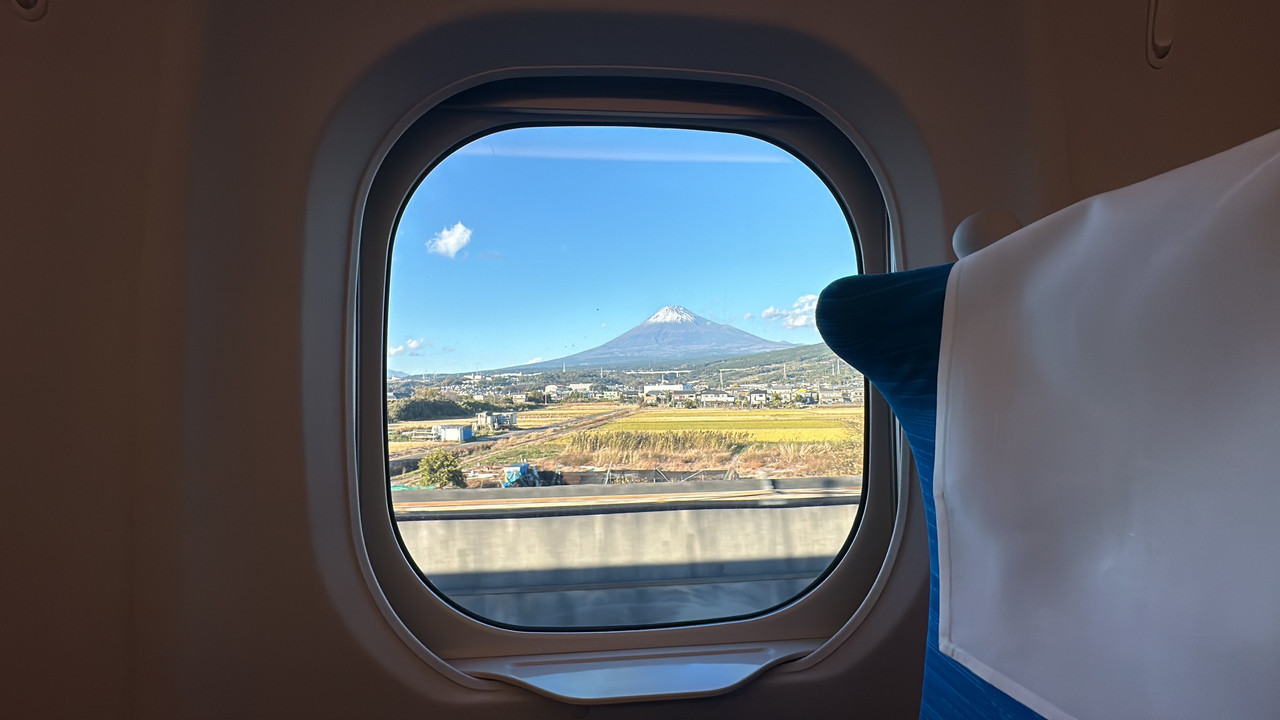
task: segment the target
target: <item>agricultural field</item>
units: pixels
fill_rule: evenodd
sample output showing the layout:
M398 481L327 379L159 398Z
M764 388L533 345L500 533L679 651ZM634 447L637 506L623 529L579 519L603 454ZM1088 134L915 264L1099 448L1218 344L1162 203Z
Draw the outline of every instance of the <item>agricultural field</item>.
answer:
M388 434L401 433L407 433L413 430L420 429L428 429L433 426L438 425L467 425L472 424L475 420L475 416L468 416L448 419L422 420L391 422L388 423Z
M721 409L645 408L565 438L565 451L555 459L564 467L625 467L638 469L658 467L689 471L704 469L731 470L741 476L785 476L854 475L861 474L863 409L850 406L834 408L756 409Z
M397 460L405 457L422 455L430 449L442 446L442 443L404 439L406 434L418 429L428 429L433 425L456 424L470 424L474 418L463 418L444 420L392 422L388 424L388 459Z
M497 435L489 444L389 443L392 459L439 448L459 456L463 470L481 475L505 464L530 460L544 471L624 470L651 471L656 469L687 474L705 470L719 477L791 477L856 476L862 473L863 413L861 406L761 409L637 407L633 405L585 403L519 412L517 432ZM401 423L401 427L434 423Z
M756 443L796 443L839 442L861 437L862 408L849 406L840 408L764 409L749 410L735 409L707 409L647 408L630 416L606 424L599 430L606 431L658 432L679 431L745 432L750 441Z
M436 425L474 425L474 416L432 420L392 422L388 424L388 458L393 461L424 456L429 451L443 449L460 456L466 468L557 456L564 448L568 438L578 431L600 424L594 418L620 412L634 412L634 406L623 406L613 403L581 403L553 406L527 411L518 411L517 426L514 430L489 434L482 428L475 428L473 442L461 444L450 442L434 442L408 439L408 434L415 430L424 430Z
M518 410L517 424L520 429L537 429L590 416L618 410L621 406L615 403L577 403L575 404L556 405L536 410Z
M501 448L483 457L484 463L488 465L503 465L527 461L535 461L547 458L554 458L561 454L565 448L564 443L530 443L508 448Z

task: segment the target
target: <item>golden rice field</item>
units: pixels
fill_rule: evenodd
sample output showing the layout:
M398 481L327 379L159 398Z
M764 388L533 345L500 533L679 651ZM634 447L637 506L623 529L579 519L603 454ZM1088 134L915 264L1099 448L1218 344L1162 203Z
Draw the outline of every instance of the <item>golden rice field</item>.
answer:
M770 409L696 408L638 408L632 405L581 403L519 412L518 427L525 432L498 436L496 446L450 445L447 449L465 455L464 465L491 465L522 460L541 460L539 464L552 468L612 467L661 468L685 471L730 468L740 476L840 476L861 474L863 418L862 407L848 406ZM439 443L395 442L388 444L392 459L420 454ZM619 411L628 411L584 426L564 424ZM444 423L435 421L400 423L398 429Z
M861 474L863 417L861 407L794 408L790 409L644 408L573 436L558 461L565 466L659 467L685 471L728 468L742 477L815 476L844 476Z
M824 408L752 410L704 408L694 409L666 408L645 408L630 416L609 422L598 429L607 431L653 432L694 431L745 432L752 443L809 443L832 442L861 439L862 409L858 407Z

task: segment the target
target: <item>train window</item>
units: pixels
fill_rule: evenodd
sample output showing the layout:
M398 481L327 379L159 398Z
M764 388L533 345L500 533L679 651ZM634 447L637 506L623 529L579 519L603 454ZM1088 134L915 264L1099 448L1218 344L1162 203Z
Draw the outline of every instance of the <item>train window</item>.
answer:
M432 587L454 605L488 622L524 628L616 628L703 622L757 614L790 601L826 574L854 529L862 488L864 405L862 377L825 348L812 325L816 293L830 278L858 271L852 233L843 211L821 179L791 153L755 137L714 131L633 126L543 126L503 130L471 141L437 164L410 195L392 242L387 310L387 438L392 506L402 547Z
M356 524L372 588L392 626L432 667L463 684L496 678L579 703L720 693L783 661L818 662L853 633L876 600L901 540L906 512L892 417L882 399L822 346L811 325L814 296L833 277L888 269L891 217L875 175L847 132L801 101L755 88L701 81L612 77L503 79L429 101L397 128L371 169L357 236L354 330Z

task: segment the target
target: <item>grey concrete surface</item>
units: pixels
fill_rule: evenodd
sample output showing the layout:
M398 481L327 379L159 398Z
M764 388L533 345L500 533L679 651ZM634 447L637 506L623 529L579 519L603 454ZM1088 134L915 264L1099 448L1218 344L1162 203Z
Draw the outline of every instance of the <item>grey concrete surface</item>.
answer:
M615 626L697 621L759 612L786 601L815 581L834 560L851 532L858 506L852 503L802 506L676 510L557 516L414 520L397 524L408 554L437 589L464 608L485 618L512 625L542 627Z

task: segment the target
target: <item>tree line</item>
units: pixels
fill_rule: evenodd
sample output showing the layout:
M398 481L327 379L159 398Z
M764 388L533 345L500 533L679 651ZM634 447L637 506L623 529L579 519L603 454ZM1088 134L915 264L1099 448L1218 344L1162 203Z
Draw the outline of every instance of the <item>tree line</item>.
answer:
M449 419L485 412L509 412L514 406L510 403L498 404L470 399L464 400L449 396L434 388L416 390L414 397L394 400L387 404L387 419L392 422Z

